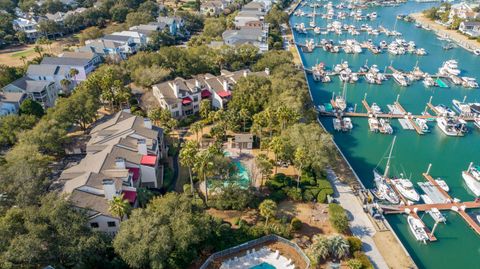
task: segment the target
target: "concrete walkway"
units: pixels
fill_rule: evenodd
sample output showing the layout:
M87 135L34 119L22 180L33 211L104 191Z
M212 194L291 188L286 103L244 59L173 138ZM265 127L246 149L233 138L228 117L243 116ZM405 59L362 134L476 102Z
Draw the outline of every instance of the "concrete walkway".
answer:
M387 264L374 243L373 237L376 232L375 228L366 214L363 210L363 208L360 202L352 192L349 186L340 182L335 174L332 170L328 169L327 172L327 178L333 183L335 192L335 197L346 211L350 221L350 227L353 234L361 239L363 243L363 249L376 268L384 269L388 268Z

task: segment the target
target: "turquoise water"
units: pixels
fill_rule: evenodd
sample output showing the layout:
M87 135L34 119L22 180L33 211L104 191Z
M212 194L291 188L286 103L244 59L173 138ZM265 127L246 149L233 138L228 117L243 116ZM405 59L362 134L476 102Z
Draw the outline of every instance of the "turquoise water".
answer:
M352 70L356 71L368 60L368 65L377 64L380 70L392 63L397 69L410 70L417 64L423 70L430 73L435 73L445 60L454 59L458 61L463 76L475 77L480 81L480 58L461 48L456 48L446 51L442 48L443 42L438 40L433 32L416 28L414 24L396 20L396 15L422 11L435 3L419 4L412 1L397 7L380 7L363 10L364 14L374 11L378 12L378 19L370 22L364 21L343 20L342 23L358 25L365 23L375 26L382 25L391 30L395 29L403 34L402 38L408 41L413 40L418 46L426 49L428 56L403 55L395 56L385 53L374 55L368 51L358 54L346 54L342 52L335 54L325 52L321 49L315 49L313 53L299 53L306 68L323 61L329 69L342 61L348 61ZM435 122L429 122L431 132L421 136L411 130L403 130L397 120L392 120L392 127L397 138L391 174L406 173L415 182L425 181L421 175L432 162L431 174L435 177L442 177L450 187L450 196L465 200L474 200L474 195L467 188L461 176L461 171L466 169L471 161L480 164L480 132L472 123L468 124L470 131L465 137L446 137L436 126ZM435 234L439 241L425 245L414 240L413 236L410 232L404 215L390 215L386 217L394 230L420 268L477 268L480 261L480 238L464 221L460 216L452 212L444 212L447 216L447 224L439 224ZM406 110L419 115L432 95L434 104L444 104L452 107L451 99L463 100L466 95L468 102L480 101L480 90L457 87L447 82L449 88L425 88L420 81L408 87L400 87L393 80L387 81L382 85L370 85L361 78L357 84L347 84L347 101L352 108L357 103L357 111L364 112L361 103L366 93L368 103L376 102L386 111L386 104L392 104L399 94L399 101ZM353 118L354 130L350 133L333 132L332 119L322 117L321 122L332 135L334 139L366 187L373 187L373 177L372 172L384 155L394 136L370 133L366 118ZM333 93L341 93L342 86L337 78L332 78L332 82L327 84L315 82L310 74L307 77L314 103L318 105L329 101ZM295 34L296 41L304 45L306 39L314 38L318 42L323 38L335 41L354 38L360 41L371 39L377 44L382 40L390 41L394 38L381 35L376 37L362 34L358 36L344 35L315 35L311 32L306 35ZM291 25L302 22L308 27L310 18L291 16ZM433 220L427 214L423 219L429 228L433 228ZM325 27L328 22L318 17L316 21L317 26ZM311 7L301 7L308 12L313 12ZM380 170L384 168L385 162L380 165ZM332 1L335 5L338 1Z
M262 263L258 265L251 267L249 268L252 269L276 269L276 267L268 263L264 262L265 263Z
M237 179L233 183L238 185L241 187L246 189L250 186L251 180L247 169L241 161L232 158L232 161L236 167L235 178ZM230 157L232 156L230 152L226 151L224 153L225 156ZM210 184L210 187L215 187ZM226 184L230 183L232 182L228 182Z

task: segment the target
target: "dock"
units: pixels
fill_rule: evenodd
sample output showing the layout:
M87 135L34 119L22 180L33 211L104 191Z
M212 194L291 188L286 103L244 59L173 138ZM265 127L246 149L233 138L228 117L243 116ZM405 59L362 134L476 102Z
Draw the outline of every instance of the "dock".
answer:
M437 241L437 239L430 229L425 225L424 227L425 233L426 231L428 238L429 236L429 241L433 242L436 241ZM413 213L409 214L413 217L423 222L421 218L419 217L417 213L413 212Z
M430 204L404 205L383 207L383 209L385 214L399 214L406 213L420 220L422 219L418 217L417 212L425 212L431 210L432 208L436 208L441 211L444 210L451 210L458 213L476 233L480 235L480 226L470 215L465 212L466 209L476 209L480 208L480 199L476 198L474 201L460 202L453 200L447 192L441 188L435 180L429 175L429 171L432 165L429 165L428 171L422 174L427 181L425 184L419 184L425 192L431 199L434 203ZM437 241L436 237L430 232L426 230L428 235L429 235L430 241Z

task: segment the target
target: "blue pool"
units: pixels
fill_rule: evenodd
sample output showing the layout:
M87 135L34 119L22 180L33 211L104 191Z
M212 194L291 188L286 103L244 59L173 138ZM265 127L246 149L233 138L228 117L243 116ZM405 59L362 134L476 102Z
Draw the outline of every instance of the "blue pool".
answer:
M251 267L249 268L252 269L275 269L277 268L272 265L268 263L264 262L265 263L262 263L258 265Z

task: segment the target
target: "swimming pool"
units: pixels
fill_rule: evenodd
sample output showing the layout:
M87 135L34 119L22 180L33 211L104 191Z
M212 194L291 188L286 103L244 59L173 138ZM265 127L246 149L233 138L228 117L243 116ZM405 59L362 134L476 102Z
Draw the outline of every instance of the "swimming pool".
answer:
M252 267L249 268L251 269L276 269L276 267L268 263L264 262L260 264Z

